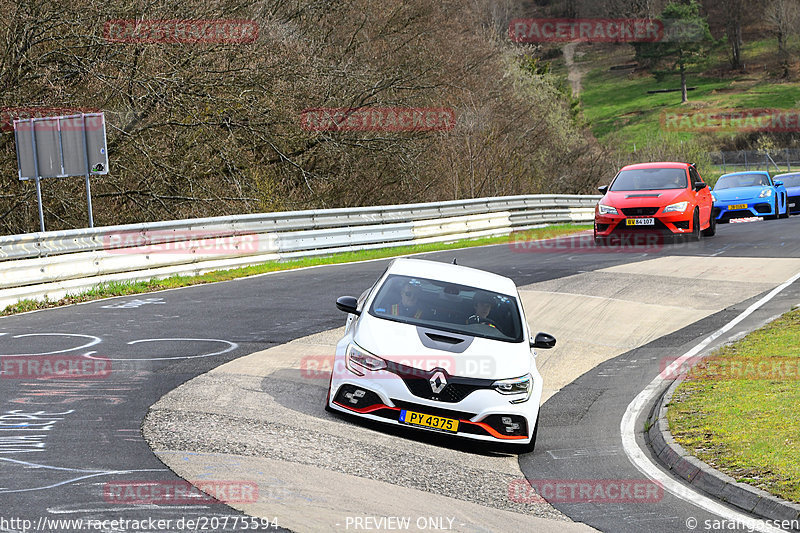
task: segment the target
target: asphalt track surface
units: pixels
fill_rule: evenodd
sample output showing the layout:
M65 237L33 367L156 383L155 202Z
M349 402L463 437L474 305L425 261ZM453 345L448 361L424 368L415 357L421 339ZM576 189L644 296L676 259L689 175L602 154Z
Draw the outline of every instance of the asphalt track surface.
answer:
M388 260L320 267L131 297L122 297L0 319L0 355L31 358L68 354L111 358L112 374L95 380L19 379L2 376L0 390L0 531L23 531L20 520L30 520L34 528L45 519L172 520L172 531L178 519L243 516L224 504L188 502L184 505L143 505L110 500L104 492L110 484L147 480L158 482L181 481L155 457L141 435L140 424L151 404L178 385L227 361L307 335L341 326L342 316L332 304L341 294L358 294L382 272ZM520 466L529 479L642 479L619 446L619 422L629 402L658 374L660 359L681 354L747 307L745 301L643 347L601 364L544 403L536 453L520 457ZM523 285L648 259L660 254L727 257L800 258L800 216L785 220L719 226L717 236L693 243L670 246L657 253L588 253L583 249L520 254L507 246L476 248L425 255L503 274ZM666 493L658 503L618 505L550 502L575 521L584 522L603 531L687 531L686 518L702 520L718 518ZM800 290L794 285L741 326L753 327L800 301ZM41 531L78 531L52 523ZM124 527L107 527L100 531L125 531ZM138 531L159 531L156 526Z

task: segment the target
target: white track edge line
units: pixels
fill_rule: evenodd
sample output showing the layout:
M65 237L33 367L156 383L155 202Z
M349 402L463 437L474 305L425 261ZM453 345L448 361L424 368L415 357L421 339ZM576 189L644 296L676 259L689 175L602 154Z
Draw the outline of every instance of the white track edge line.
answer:
M690 488L678 481L654 464L636 442L635 426L637 418L658 393L665 380L663 376L673 375L685 362L699 353L714 341L746 318L800 278L800 271L751 305L735 318L716 331L675 361L655 378L628 406L620 424L622 443L626 454L635 467L643 474L660 483L664 489L681 499L723 518L764 533L782 533L783 530L770 526L766 520L751 517L741 512L733 510L716 500L702 494L697 490Z

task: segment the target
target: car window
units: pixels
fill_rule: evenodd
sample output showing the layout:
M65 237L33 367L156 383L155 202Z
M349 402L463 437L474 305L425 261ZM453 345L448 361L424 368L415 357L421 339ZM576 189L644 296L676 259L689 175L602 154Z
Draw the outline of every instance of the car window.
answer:
M689 172L692 182L699 182L703 181L696 169L697 168L691 167L689 167Z
M686 171L680 168L655 168L653 169L646 169L624 170L620 171L610 187L610 191L637 191L650 190L679 189L688 187Z
M720 177L713 189L717 190L740 187L763 186L770 186L771 184L767 175L759 173L744 173L746 174L729 175Z
M793 175L780 176L776 176L775 179L783 182L785 187L789 188L790 187L800 187L800 174L791 174Z
M377 291L368 313L375 317L461 334L509 342L523 342L522 323L516 297L468 286L424 278L399 275L389 275ZM481 301L488 306L488 317L478 316L476 308Z

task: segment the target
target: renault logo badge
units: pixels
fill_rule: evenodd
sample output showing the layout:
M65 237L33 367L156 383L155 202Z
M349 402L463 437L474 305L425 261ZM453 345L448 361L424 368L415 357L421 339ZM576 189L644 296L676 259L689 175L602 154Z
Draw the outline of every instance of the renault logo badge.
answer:
M447 384L447 381L443 372L437 370L429 380L433 394L438 394L444 389Z

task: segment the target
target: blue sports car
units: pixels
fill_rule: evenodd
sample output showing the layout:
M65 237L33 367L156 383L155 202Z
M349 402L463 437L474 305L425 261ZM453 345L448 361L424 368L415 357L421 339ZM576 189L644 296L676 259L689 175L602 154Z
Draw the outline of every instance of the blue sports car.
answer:
M787 199L788 195L782 181L773 181L768 172L764 171L747 171L725 174L718 179L713 190L712 195L714 202L714 215L718 223L726 223L735 218L760 217L766 219L787 218L789 215Z
M787 190L788 200L788 210L791 215L800 214L800 172L777 174L774 179L782 181Z

